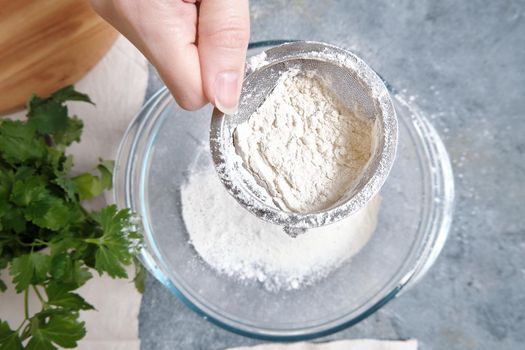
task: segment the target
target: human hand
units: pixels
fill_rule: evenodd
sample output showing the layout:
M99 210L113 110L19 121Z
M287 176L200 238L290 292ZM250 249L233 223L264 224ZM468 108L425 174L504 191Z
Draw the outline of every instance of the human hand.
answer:
M98 13L131 41L154 65L180 106L189 110L195 110L210 102L223 112L229 114L233 113L237 108L244 71L244 65L249 36L249 13L248 0L91 0L92 6Z

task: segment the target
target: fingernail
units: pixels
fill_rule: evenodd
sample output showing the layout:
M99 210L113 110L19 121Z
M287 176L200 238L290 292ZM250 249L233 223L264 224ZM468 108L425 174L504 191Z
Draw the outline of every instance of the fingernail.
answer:
M225 71L227 72L222 72L217 75L214 88L215 94L215 106L221 111L226 114L234 114L237 110L238 106L239 92L239 73L232 71Z

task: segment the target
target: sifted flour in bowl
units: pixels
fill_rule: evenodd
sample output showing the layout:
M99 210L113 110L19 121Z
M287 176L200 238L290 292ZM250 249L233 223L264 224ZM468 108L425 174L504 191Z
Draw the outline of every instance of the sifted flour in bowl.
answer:
M222 185L214 169L210 167L191 174L187 182L181 187L182 213L191 244L206 263L219 272L243 280L259 281L268 289L274 291L296 289L315 282L322 278L353 256L366 244L376 227L380 201L378 194L365 207L355 214L334 224L310 230L305 234L292 238L284 233L282 227L263 221L241 207Z

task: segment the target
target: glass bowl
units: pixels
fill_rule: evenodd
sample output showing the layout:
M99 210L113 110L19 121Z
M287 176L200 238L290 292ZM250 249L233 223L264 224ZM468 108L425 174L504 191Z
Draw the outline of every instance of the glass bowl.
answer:
M381 190L382 200L377 229L365 247L349 261L315 284L296 290L269 291L257 283L244 283L216 272L202 260L189 242L189 237L182 217L180 188L196 165L212 156L202 148L208 145L212 108L207 107L193 113L180 109L166 88L161 88L145 105L128 129L120 145L114 177L114 196L119 207L129 207L142 217L145 242L141 255L143 263L153 275L191 309L210 321L231 331L244 335L269 340L304 340L326 335L348 327L367 317L409 287L422 276L434 262L442 248L448 234L452 218L454 191L452 171L448 155L441 140L429 122L398 95L391 93L399 121L399 140L397 157L389 177ZM248 54L256 54L257 50L278 42L252 44Z

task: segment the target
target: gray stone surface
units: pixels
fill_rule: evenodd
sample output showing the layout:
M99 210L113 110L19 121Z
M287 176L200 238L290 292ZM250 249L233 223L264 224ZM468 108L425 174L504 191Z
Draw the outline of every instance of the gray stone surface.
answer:
M293 38L325 41L351 49L362 57L387 80L413 100L433 122L442 136L453 160L457 190L457 208L450 237L437 263L418 285L358 325L326 339L371 337L385 339L417 338L423 349L525 349L525 46L525 1L387 1L284 0L279 1L252 1L252 41L282 38ZM140 313L140 333L143 349L216 349L258 343L253 340L229 333L201 319L183 305L157 282L150 277ZM152 91L161 84L153 77L149 85Z

